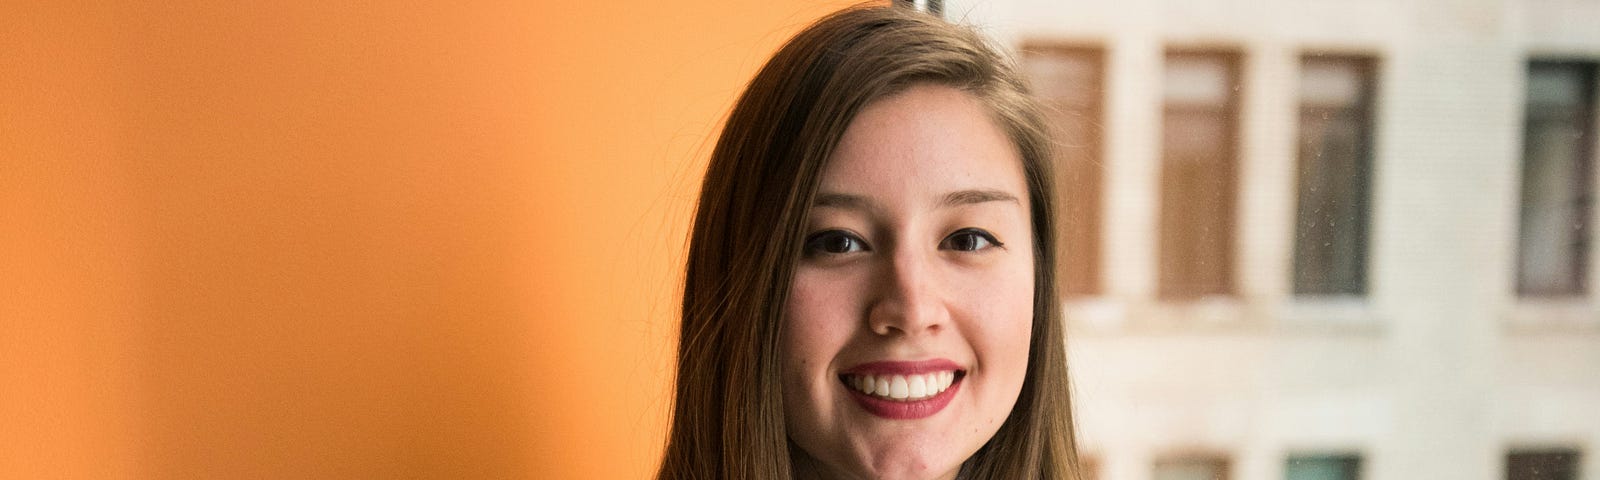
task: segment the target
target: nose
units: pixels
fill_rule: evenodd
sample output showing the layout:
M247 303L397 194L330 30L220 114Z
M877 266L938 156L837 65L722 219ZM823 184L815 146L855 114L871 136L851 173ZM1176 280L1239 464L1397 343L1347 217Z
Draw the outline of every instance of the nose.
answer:
M869 326L875 334L883 336L913 336L934 333L943 328L949 319L949 313L939 286L936 259L927 253L898 247L880 270L877 280L876 294L868 315Z

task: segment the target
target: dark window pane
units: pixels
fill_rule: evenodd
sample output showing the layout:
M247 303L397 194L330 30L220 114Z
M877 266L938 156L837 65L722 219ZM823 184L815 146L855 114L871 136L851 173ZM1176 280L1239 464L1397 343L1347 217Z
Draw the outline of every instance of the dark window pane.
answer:
M1528 296L1581 296L1586 290L1593 159L1595 64L1533 62L1529 68L1525 129L1518 250L1518 293Z
M1305 58L1302 64L1300 87L1298 206L1295 239L1294 289L1297 294L1364 294L1366 287L1366 259L1372 141L1371 106L1374 86L1374 62L1367 58L1318 55Z
M1506 475L1508 480L1573 480L1577 478L1577 469L1579 454L1575 450L1559 449L1550 450L1513 452L1507 456L1507 470Z
M1356 480L1360 478L1360 457L1353 455L1299 455L1290 457L1286 465L1285 476L1286 480Z

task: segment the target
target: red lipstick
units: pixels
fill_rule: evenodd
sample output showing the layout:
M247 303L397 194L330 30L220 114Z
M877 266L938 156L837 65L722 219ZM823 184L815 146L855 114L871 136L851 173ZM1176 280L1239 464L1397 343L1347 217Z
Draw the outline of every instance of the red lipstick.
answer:
M943 410L958 392L966 373L958 364L945 358L920 361L883 361L866 363L844 370L840 376L842 385L865 411L878 417L895 420L911 420L929 417ZM952 371L955 377L948 388L934 395L911 401L893 399L867 394L849 385L853 377L864 375L883 376L905 376L931 374Z

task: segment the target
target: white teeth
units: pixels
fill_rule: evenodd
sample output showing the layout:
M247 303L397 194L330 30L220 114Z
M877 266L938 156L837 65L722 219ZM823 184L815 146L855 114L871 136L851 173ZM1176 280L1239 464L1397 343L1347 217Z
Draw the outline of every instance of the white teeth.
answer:
M923 375L912 375L908 382L908 396L912 398L918 398L928 395L926 377Z
M850 375L844 380L848 386L864 393L881 398L904 401L922 400L944 392L952 385L955 377L955 371L947 371L918 375Z
M908 397L909 393L909 389L908 384L904 376L897 375L892 377L890 384L890 397L894 399L904 399Z

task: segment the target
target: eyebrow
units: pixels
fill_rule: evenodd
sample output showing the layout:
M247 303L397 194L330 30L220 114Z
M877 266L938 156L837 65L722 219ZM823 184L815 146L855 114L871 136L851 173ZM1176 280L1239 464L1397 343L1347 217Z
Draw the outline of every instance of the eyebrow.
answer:
M1007 192L998 190L962 190L946 194L941 200L940 207L952 207L1000 201L1020 204L1019 198Z
M1002 190L976 189L967 189L948 193L942 196L938 205L942 208L947 208L991 202L1010 202L1020 204L1020 200L1016 196ZM813 207L827 207L858 210L874 210L874 204L864 196L840 193L818 193L813 202Z

